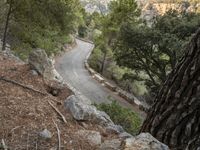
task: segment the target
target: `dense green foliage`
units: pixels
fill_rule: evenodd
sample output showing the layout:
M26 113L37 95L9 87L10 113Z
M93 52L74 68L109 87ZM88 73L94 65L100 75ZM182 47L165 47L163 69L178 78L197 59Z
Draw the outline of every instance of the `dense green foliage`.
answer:
M168 74L174 67L176 63L183 54L183 48L193 34L200 25L200 14L191 13L183 11L184 12L177 12L171 10L162 16L157 16L154 21L151 27L148 26L146 22L139 17L139 9L134 1L124 0L119 0L111 2L110 6L110 12L108 15L104 15L101 21L101 27L102 34L95 38L95 48L90 59L90 65L99 72L108 78L112 79L124 89L137 95L145 94L148 92L152 96L156 93L160 86L166 79Z
M99 14L100 13L95 12L91 14L88 13L84 10L82 10L83 18L83 23L81 24L80 25L78 29L78 33L80 37L91 40L94 40L96 35L96 32L100 32L98 31L101 30L101 21L103 17Z
M16 1L12 1L11 17L9 27L9 33L13 40L12 44L13 50L15 50L21 57L26 58L27 54L34 48L42 48L46 50L49 55L58 52L61 48L62 44L70 42L71 40L69 35L75 33L79 24L80 24L82 20L81 7L78 0L33 0L18 0ZM9 2L7 5L11 5Z
M0 3L0 27L1 32L4 26L9 6L12 4L10 21L9 22L9 33L8 40L11 44L12 48L21 58L26 59L30 51L35 48L44 48L49 55L55 54L60 51L63 44L72 42L71 34L78 32L79 36L85 38L95 41L95 48L89 61L90 65L96 70L108 78L113 80L124 89L137 95L143 95L147 93L147 89L152 94L156 92L158 88L165 80L168 74L174 67L176 63L183 53L183 46L194 32L200 24L200 15L191 13L170 11L164 15L156 17L151 27L147 26L140 18L140 12L134 0L120 0L112 1L109 6L110 13L106 14L100 14L96 12L92 14L88 14L80 5L79 0L31 0L2 0Z
M97 109L104 111L109 115L115 124L119 124L120 125L128 132L134 135L138 133L142 122L141 121L141 120L136 113L135 113L131 110L127 108L125 108L119 105L117 102L113 101L111 104L107 104L103 103L98 105L96 105Z
M136 71L137 77L145 81L146 84L152 92L156 92L158 88L166 79L169 72L174 68L176 63L183 54L183 47L188 41L191 35L196 31L200 24L200 15L197 14L187 13L180 14L174 11L170 11L163 16L158 16L156 19L154 24L150 27L144 25L136 26L129 23L125 23L120 29L119 35L114 47L114 51L116 58L117 63L121 66L124 66ZM144 78L140 77L141 72L144 72L149 76Z
M117 38L121 25L125 22L129 22L132 24L138 24L139 10L137 9L137 5L135 1L131 0L119 0L117 1L112 1L109 8L110 8L110 13L101 17L98 16L96 20L98 20L98 26L100 23L101 27L97 29L101 31L98 35L99 36L95 36L93 40L95 44L95 47L89 61L90 64L94 69L102 74L108 78L113 80L124 89L132 93L139 95L143 95L146 91L143 81L139 81L139 82L132 78L131 81L127 77L135 71L128 69L124 67L119 67L116 63L114 58L113 49L112 47Z

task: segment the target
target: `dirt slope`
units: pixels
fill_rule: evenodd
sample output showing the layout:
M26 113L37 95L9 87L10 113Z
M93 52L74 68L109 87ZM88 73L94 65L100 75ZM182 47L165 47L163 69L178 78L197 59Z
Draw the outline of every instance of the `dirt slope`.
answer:
M19 63L12 59L5 56L0 53L0 139L4 140L9 149L13 150L14 149L21 150L25 149L52 150L56 149L58 144L57 132L53 119L58 126L58 127L61 132L61 144L63 150L72 150L70 149L78 150L80 149L85 150L96 149L88 143L82 139L74 135L74 131L75 132L81 129L88 129L100 131L103 136L103 140L109 138L107 134L98 125L94 125L90 123L86 123L84 126L83 123L75 121L69 113L65 110L63 105L64 101L72 92L65 86L61 86L57 83L53 82L48 82L44 81L40 75L34 75L29 65L21 63ZM37 134L45 129L48 129L54 136L49 140L44 139ZM64 123L61 118L56 112L49 104L48 101L50 101L65 117L68 123ZM36 90L40 91L41 93L28 89L24 88L21 86L2 80L2 77L7 79L9 81L13 81L29 87ZM50 93L54 89L59 89L56 97L51 95ZM1 143L0 148L1 150Z

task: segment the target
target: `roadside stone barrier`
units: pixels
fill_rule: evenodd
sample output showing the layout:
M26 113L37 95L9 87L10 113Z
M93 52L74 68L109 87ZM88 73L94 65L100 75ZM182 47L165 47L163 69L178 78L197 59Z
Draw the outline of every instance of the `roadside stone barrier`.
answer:
M93 78L110 90L114 92L117 92L117 94L131 104L136 105L138 106L140 110L147 112L148 112L149 108L149 106L143 102L142 102L136 98L133 94L129 93L122 89L112 84L106 80L103 76L98 73L93 69L89 66L88 61L89 58L92 52L90 52L86 57L84 63L85 68L86 68ZM93 44L94 44L94 43L88 40L87 40L77 37L77 39Z
M93 69L89 68L88 70L91 75L94 76L96 73Z
M103 83L105 82L104 78L102 77L98 74L94 74L94 80L95 78L98 82Z
M135 104L134 99L136 98L131 94L130 94L127 92L121 89L117 89L118 95L123 98L127 100L129 103L134 104Z
M114 92L118 91L117 90L117 87L106 81L105 83L104 81L104 84L106 87Z

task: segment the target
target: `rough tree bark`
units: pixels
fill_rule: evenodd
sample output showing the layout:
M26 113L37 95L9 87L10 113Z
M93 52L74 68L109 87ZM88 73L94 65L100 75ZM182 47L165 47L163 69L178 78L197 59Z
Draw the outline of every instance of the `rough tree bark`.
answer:
M141 132L149 132L155 137L166 144L172 149L179 150L195 150L200 149L200 28L187 46L185 56L178 62L176 66L170 74L167 79L157 96L155 100L155 103L152 107L141 129Z

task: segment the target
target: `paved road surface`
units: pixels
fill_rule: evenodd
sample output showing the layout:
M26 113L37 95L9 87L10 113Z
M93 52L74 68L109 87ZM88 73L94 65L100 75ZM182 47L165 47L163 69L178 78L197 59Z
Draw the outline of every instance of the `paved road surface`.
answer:
M113 100L117 100L122 106L130 108L136 111L141 114L143 114L138 108L137 106L134 106L130 104L120 97L115 93L111 91L92 78L92 77L89 73L85 68L84 65L84 61L87 55L92 51L93 47L93 45L91 44L77 39L77 46L73 49L71 51L67 52L56 60L56 69L61 75L64 79L66 81L74 87L82 94L92 101L98 104L101 103L109 103Z

